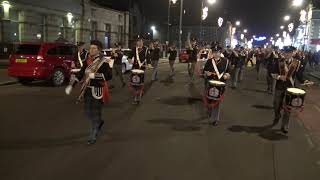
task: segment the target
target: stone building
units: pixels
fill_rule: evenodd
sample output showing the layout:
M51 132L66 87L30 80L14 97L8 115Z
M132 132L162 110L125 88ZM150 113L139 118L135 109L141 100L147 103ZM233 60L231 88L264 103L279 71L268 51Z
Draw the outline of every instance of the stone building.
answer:
M0 16L1 21L0 26L0 57L8 56L15 43L26 42L41 42L61 40L67 41L75 44L76 42L81 41L89 42L90 40L95 39L101 40L106 47L110 47L117 42L121 42L125 47L128 46L129 36L129 13L126 11L121 11L101 6L89 0L65 0L61 1L43 0L9 0L5 1L1 1Z

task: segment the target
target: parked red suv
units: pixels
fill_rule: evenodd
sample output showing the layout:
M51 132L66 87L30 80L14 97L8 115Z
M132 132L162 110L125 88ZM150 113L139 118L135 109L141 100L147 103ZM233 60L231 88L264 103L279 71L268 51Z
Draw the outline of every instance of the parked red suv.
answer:
M23 84L28 83L36 79L46 80L50 80L54 86L59 86L63 84L70 76L71 65L76 58L77 51L77 47L74 45L66 43L55 42L53 43L25 43L19 44L17 48L15 53L11 55L9 60L8 75L16 78Z

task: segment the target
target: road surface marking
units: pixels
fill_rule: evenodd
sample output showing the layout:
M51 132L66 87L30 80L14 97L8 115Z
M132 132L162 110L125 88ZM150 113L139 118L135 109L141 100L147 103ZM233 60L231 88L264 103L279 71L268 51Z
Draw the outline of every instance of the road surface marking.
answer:
M318 112L320 112L320 108L316 105L314 105L315 109L317 109Z
M311 149L315 148L315 146L310 136L310 135L305 134L305 135L307 139L308 145L309 143L310 148L313 148Z

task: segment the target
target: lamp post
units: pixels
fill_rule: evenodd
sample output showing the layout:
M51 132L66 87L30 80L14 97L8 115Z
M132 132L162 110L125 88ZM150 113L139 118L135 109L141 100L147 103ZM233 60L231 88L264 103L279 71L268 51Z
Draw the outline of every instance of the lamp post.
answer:
M203 31L203 21L207 18L208 14L208 7L204 7L204 0L201 0L201 14L200 29L200 41L202 41ZM207 2L211 5L216 3L216 0L207 0Z
M168 5L168 20L167 35L167 41L170 42L170 24L171 26L170 21L170 16L171 12L170 14L171 10L170 12L171 4L176 4L177 0L169 0Z
M179 29L179 51L180 53L182 46L181 48L182 44L181 40L182 30L182 21L183 7L183 1L185 0L181 0L180 3L180 14Z

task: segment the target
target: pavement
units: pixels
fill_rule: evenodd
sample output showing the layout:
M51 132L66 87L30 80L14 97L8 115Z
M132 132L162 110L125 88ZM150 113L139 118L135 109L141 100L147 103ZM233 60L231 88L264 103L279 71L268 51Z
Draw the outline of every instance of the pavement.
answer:
M173 81L168 80L169 66L166 62L159 65L159 81L150 83L151 72L147 70L146 81L146 91L143 97L143 102L137 106L131 104L132 96L126 88L117 87L111 90L111 102L103 108L103 118L106 122L98 141L94 146L87 146L86 142L88 135L89 124L83 114L83 106L75 103L79 89L75 90L70 97L64 94L64 87L54 88L38 81L28 86L22 86L18 84L0 87L1 110L0 117L0 179L7 180L44 180L68 179L86 180L90 179L141 180L236 180L317 180L320 176L320 147L316 139L319 134L320 125L319 120L320 110L316 108L319 104L320 88L309 88L304 113L292 113L289 134L285 135L279 132L279 126L272 129L265 127L273 121L272 100L272 95L267 94L265 78L257 82L254 68L247 68L244 75L244 80L238 89L234 90L227 88L225 99L222 105L221 121L218 127L212 127L208 125L205 109L201 100L203 89L203 79L197 79L193 86L188 85L187 64L176 64L176 74Z

